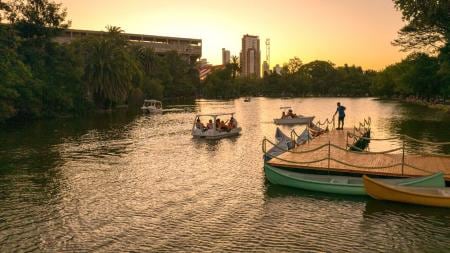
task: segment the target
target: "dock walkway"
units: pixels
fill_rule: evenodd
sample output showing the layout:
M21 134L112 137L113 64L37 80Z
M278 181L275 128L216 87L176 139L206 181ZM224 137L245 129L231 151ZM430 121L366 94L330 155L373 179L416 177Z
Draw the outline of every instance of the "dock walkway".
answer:
M336 130L334 129L317 137L308 142L271 159L268 164L278 167L295 168L305 170L310 170L334 172L360 174L376 175L398 177L414 177L428 175L435 172L442 171L446 181L450 181L450 156L426 155L415 155L403 154L401 150L397 153L369 152L355 152L346 150L347 146L347 133L352 129Z

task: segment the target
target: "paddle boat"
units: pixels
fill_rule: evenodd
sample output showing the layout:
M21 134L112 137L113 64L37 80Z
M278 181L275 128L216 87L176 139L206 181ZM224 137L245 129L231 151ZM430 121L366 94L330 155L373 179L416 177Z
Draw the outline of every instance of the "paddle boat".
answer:
M296 115L293 112L291 107L289 106L285 106L287 107L280 107L283 116L280 118L274 119L274 123L278 125L286 125L305 124L309 124L314 118L314 116L310 116Z
M194 138L217 139L219 139L239 135L242 129L239 127L237 122L234 116L235 112L231 113L223 113L201 114L197 114L195 118L192 130L192 134ZM230 119L226 121L226 127L219 128L217 122L221 122L219 116L230 116ZM201 118L205 117L209 118L209 123L205 125L201 122Z
M362 177L350 176L325 175L319 174L309 174L282 169L265 164L264 167L265 174L267 178L272 184L276 184L286 186L307 190L321 192L337 194L354 195L367 195L368 193L365 188ZM442 187L446 185L443 177L443 173L437 173L430 176L422 177L399 179L379 179L379 181L387 185L417 186L424 187Z
M371 178L364 176L363 178L365 187L368 194L372 197L379 200L385 200L399 202L404 203L421 205L437 207L445 207L450 208L450 187L445 187L443 186L435 188L423 187L414 187L397 185L393 185L387 184L380 180Z
M141 109L144 113L153 113L151 114L162 113L163 111L162 106L162 102L157 100L144 100L144 103Z

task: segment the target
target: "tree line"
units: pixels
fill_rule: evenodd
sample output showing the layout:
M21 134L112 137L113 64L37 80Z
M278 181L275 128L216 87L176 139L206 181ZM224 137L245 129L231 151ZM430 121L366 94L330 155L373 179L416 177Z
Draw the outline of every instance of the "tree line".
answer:
M288 96L370 96L370 88L376 74L376 72L371 70L364 70L360 67L346 65L337 67L332 62L326 61L314 61L303 65L299 58L295 57L282 67L280 73L275 72L265 73L263 78L259 79L253 78L241 78L233 76L233 63L227 65L222 69L216 71L207 77L200 91L201 94L207 97L214 97L231 98L241 96L258 95L279 97Z

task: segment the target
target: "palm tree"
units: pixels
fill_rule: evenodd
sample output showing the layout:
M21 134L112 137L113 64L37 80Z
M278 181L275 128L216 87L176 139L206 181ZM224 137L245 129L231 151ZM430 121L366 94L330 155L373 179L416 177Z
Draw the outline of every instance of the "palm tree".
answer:
M232 73L232 77L234 80L237 76L237 73L241 71L240 70L239 58L235 55L231 57L231 65Z
M125 47L123 47L115 38L97 38L90 40L87 46L85 73L85 79L89 86L89 90L92 91L94 96L102 102L110 102L111 107L113 102L123 102L126 98L131 87L132 81L138 71L135 62Z

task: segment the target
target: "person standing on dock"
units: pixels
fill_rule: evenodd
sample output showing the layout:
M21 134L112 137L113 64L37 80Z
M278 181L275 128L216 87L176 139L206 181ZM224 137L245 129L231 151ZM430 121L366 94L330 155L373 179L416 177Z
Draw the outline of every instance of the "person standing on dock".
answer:
M334 115L333 114L333 119L338 113L338 127L335 129L339 130L343 130L344 126L345 111L346 109L343 105L342 107L339 101L337 104L337 109Z

